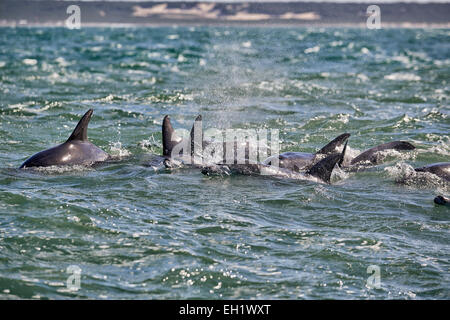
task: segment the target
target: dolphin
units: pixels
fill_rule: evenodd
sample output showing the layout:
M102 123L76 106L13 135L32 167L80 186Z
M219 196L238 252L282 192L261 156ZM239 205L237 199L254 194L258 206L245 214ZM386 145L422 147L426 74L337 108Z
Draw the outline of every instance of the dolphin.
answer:
M330 142L317 152L313 154L312 153L296 152L286 152L268 158L265 163L266 164L270 165L274 158L278 156L279 162L279 166L297 172L303 169L311 167L314 163L324 155L329 155L337 151L337 150L350 136L349 132L340 135ZM343 164L341 161L340 166L344 169L352 169L352 167L363 165L374 165L379 164L380 161L379 152L387 150L394 150L398 151L405 150L412 150L416 148L411 143L404 141L394 141L382 144L367 150L350 160L350 163Z
M450 183L450 162L442 162L440 163L436 163L428 165L423 167L413 169L417 172L428 172L434 174Z
M216 142L204 140L202 126L202 115L197 116L190 132L190 146L189 141L185 141L185 146L186 151L182 150L179 154L172 154L176 146L183 142L181 138L176 136L168 115L166 115L163 120L162 130L163 142L163 151L164 163L167 168L172 168L177 166L175 158L187 160L190 151L191 158L194 156L195 144L201 142L202 146L199 146L199 150L204 151L205 147L211 144L216 146L219 150L223 151L223 159L214 158L215 162L208 165L220 165L227 164L225 157L225 150L230 146L225 142ZM325 156L337 152L337 150L348 138L351 134L344 133L330 142L314 154L299 152L289 152L279 155L279 167L285 169L295 172L305 171L310 168L321 159ZM245 146L245 152L244 159L248 167L236 164L237 160L237 143L233 144L235 160L234 170L237 171L247 172L248 170L253 171L253 166L247 163L249 158L249 146ZM262 164L270 166L274 156L265 160ZM204 156L205 160L209 155L199 154L201 160ZM202 163L197 163L197 167L200 164L206 165ZM195 163L190 161L189 164Z
M282 166L275 171L275 175L288 176L292 173L299 173L301 169L304 169L303 175L315 177L329 184L332 171L336 164L342 164L344 158L347 142L341 153L332 153L344 142L346 142L350 134L346 133L336 138L321 149L316 154L296 153L297 158L301 159L310 164L309 169L304 166L298 167L289 166L288 161ZM177 159L182 161L194 157L195 144L200 140L202 145L200 149L203 151L205 147L216 142L204 140L202 126L202 115L197 116L190 132L190 141L185 141L176 135L168 115L166 115L163 120L162 127L164 167L169 168L173 168L177 167ZM223 158L218 163L204 164L203 162L197 163L194 161L188 163L188 165L202 168L202 173L206 175L223 174L243 174L247 175L260 174L264 171L273 169L269 160L267 160L262 163L252 164L248 163L244 164L227 164ZM319 161L314 164L312 163L317 155L327 156ZM227 146L225 142L217 144L225 150ZM248 159L249 149L245 148L245 158ZM177 145L180 153L173 153ZM179 145L184 142L183 148ZM238 147L234 145L235 150Z
M293 171L288 168L273 168L273 166L264 161L263 163L255 164L220 164L202 167L202 173L205 175L228 175L232 174L255 175L260 175L264 172L266 172L270 175L291 178L297 177L300 172L295 168ZM335 153L327 156L323 159L319 161L306 171L301 173L303 177L314 177L325 183L330 183L332 172L336 165L343 162L347 146L347 141L341 153Z
M274 155L259 163L253 164L249 163L249 149L247 145L245 148L244 164L238 164L235 159L233 164L228 163L225 158L214 161L211 163L203 163L202 172L207 175L216 174L259 174L266 168L273 166L274 161L278 156L278 169L282 169L289 174L293 173L310 172L323 158L328 158L328 161L321 164L332 162L328 156L335 154L339 154L338 149L345 143L346 147L350 133L343 133L330 142L315 153L295 152L286 152L278 155ZM394 141L374 147L363 152L352 160L349 164L344 165L344 158L339 158L337 164L345 170L349 170L362 164L367 165L367 162L374 165L379 163L378 152L386 150L411 150L415 148L411 143L403 141ZM170 123L170 118L166 116L163 122L163 155L167 158L163 164L168 168L176 167L175 161L171 161L169 154L171 150L183 140L174 135L172 127ZM195 124L199 123L196 129L201 128L202 122L201 116L198 116L190 134L191 141L190 148L192 157L194 146L194 135L194 128ZM202 148L210 144L217 144L218 148L224 151L227 147L226 142L221 143L205 141L203 138L203 131L201 131ZM237 141L234 145L234 154L236 159ZM179 154L175 156L187 156ZM324 181L330 180L325 178Z
M411 150L415 149L415 146L408 142L404 141L394 141L382 144L369 149L363 152L354 158L350 162L350 166L361 165L365 164L366 165L374 165L379 164L380 161L379 152L389 150L403 151L404 150Z
M173 148L183 140L175 134L173 127L171 123L170 118L167 114L163 119L162 126L162 131L163 153L163 157L167 158L171 158L171 153Z
M25 161L19 168L43 167L57 165L79 165L90 166L96 163L105 161L110 159L110 155L88 141L87 132L89 122L93 113L93 109L89 109L80 120L67 141L59 145L35 154Z
M450 199L440 195L434 198L434 203L439 204L437 205L442 205L450 207Z
M184 142L182 138L177 136L173 127L171 123L170 117L166 115L163 120L162 124L163 156L165 160L168 160L176 158L185 159L190 156L193 156L196 149L195 142L195 129L199 127L202 143L204 148L207 144L207 141L203 141L203 134L201 125L202 123L202 116L198 115L195 120L190 132L190 141L184 141L187 142L183 145L179 145ZM173 154L174 150L178 145L180 148L178 154Z
M336 152L339 147L345 142L347 141L350 136L349 132L340 135L326 145L314 154L310 153L300 152L287 152L272 156L266 159L263 163L267 165L271 165L275 157L278 157L279 161L279 167L287 169L296 172L309 168L320 159L324 156L329 155Z
M282 168L286 168L297 172L303 169L311 167L321 156L331 154L337 150L350 136L349 132L340 135L314 154L299 152L286 152L278 155L279 161L279 166ZM379 152L387 150L395 150L399 151L404 150L412 150L416 148L411 143L404 141L392 141L394 142L385 143L369 149L363 152L354 158L348 163L340 162L339 165L343 170L351 170L360 166L376 165L380 163ZM273 160L273 156L266 160L266 164L270 165Z

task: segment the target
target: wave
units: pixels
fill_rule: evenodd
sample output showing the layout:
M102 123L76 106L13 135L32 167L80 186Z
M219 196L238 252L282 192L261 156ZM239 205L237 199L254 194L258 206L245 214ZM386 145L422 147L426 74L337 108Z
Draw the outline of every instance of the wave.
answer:
M393 73L385 76L383 77L388 80L399 81L420 81L421 79L421 77L417 75L410 73L406 73L401 72L397 73Z
M396 183L402 184L416 188L435 189L437 193L448 193L450 190L450 184L443 179L431 173L427 172L415 172L414 167L404 162L399 162L392 166L384 168L384 171L390 176L395 179Z

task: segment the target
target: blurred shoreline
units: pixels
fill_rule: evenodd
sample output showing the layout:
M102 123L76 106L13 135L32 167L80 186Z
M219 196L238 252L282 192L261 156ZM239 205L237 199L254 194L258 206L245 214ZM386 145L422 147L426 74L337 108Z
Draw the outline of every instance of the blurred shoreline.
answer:
M70 16L67 12L67 7L74 4L80 7L81 15L81 27L131 27L140 26L205 25L228 26L261 26L346 27L366 27L367 16L366 11L369 4L365 3L299 2L234 2L230 3L192 2L147 2L61 1L44 0L40 1L25 1L3 0L0 4L0 26L65 26L66 19ZM397 27L408 28L450 28L450 3L375 3L381 8L381 28Z

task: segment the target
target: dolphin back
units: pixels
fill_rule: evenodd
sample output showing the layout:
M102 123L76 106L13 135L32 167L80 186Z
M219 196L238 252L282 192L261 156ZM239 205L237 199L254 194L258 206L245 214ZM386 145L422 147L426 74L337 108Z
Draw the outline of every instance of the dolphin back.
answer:
M424 167L416 168L415 169L416 172L427 172L432 173L444 179L445 180L450 181L450 162L443 162L441 163L436 163L425 166Z
M352 159L350 164L353 165L368 161L373 164L377 164L378 160L376 156L377 153L382 151L389 150L403 151L404 150L411 150L415 149L415 146L408 142L404 141L393 141L388 143L382 144L369 149L363 152L353 159Z
M89 122L93 113L93 109L89 109L79 121L68 140L64 143L49 149L37 153L32 156L23 163L19 168L40 167L46 167L54 165L91 165L95 163L105 161L109 159L109 155L105 152L87 140L87 131Z

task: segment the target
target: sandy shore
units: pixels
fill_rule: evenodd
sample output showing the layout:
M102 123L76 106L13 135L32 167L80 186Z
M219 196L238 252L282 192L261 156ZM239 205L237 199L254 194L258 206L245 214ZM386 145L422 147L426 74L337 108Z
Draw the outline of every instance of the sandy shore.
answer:
M230 3L174 2L108 2L94 1L90 2L72 1L26 1L4 0L0 2L0 25L7 26L64 26L66 20L69 16L66 11L68 6L75 4L80 7L81 15L81 26L136 26L171 25L253 25L257 26L272 25L327 26L348 26L365 27L367 18L366 10L369 4L355 3L272 2ZM450 24L450 3L379 3L382 27L441 27L448 28Z

